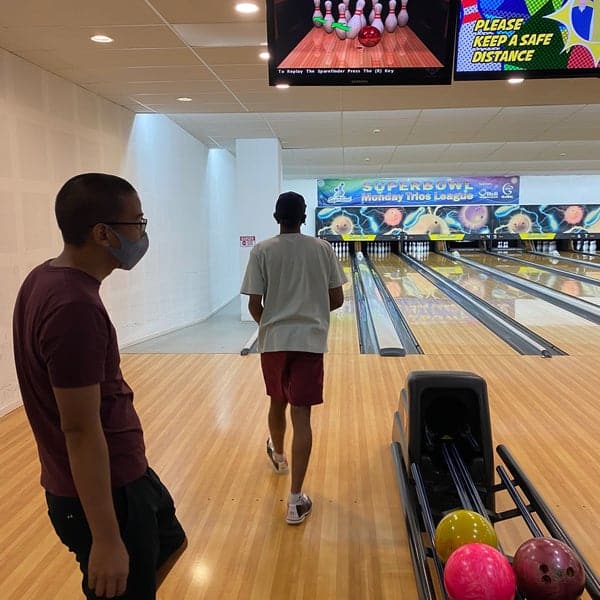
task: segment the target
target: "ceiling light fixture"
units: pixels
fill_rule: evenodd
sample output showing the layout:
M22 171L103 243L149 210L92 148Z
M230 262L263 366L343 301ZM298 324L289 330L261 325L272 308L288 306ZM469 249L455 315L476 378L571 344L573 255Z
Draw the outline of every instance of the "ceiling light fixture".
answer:
M377 134L381 133L381 129L377 128L375 129L373 129L372 132L373 134Z
M271 57L270 56L269 52L262 52L259 54L259 58L263 60L267 60Z
M371 160L370 157L365 157L365 162L369 162Z
M525 78L513 77L507 80L509 84L514 84L512 85L523 83Z
M253 13L258 12L259 8L256 4L247 2L239 3L235 6L236 11L245 14L249 14Z
M112 43L114 40L108 36L98 34L100 35L95 35L90 38L92 42L101 43Z
M289 84L285 83L278 83L280 84L276 84L276 87L280 89L288 89L290 87Z
M192 100L192 98L186 97L180 97L176 99L181 102L191 102Z
M566 153L560 153L559 157L560 156L561 157L565 157L567 156Z

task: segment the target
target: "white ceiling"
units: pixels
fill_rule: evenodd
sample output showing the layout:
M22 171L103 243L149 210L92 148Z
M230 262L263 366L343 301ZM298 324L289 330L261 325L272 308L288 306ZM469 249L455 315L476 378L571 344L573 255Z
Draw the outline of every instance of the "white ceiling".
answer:
M0 46L39 66L134 111L166 114L209 147L225 148L234 152L236 138L279 137L282 145L285 178L345 175L577 173L600 172L600 79L530 80L517 87L503 82L459 82L449 86L358 87L294 87L282 91L268 86L267 64L258 57L266 40L264 1L259 0L260 10L256 15L239 15L233 8L235 3L210 0L20 0L0 0ZM97 45L88 39L98 32L114 37L113 45ZM192 103L177 102L180 96L192 97Z

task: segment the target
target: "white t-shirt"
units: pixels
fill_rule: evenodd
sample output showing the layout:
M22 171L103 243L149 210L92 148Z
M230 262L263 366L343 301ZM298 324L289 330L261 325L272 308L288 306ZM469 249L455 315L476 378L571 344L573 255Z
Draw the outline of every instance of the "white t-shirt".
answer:
M242 294L263 296L263 311L259 328L258 352L295 351L322 353L327 352L327 337L330 318L329 289L343 285L347 279L329 242L297 233L285 233L259 243L252 249L241 289Z

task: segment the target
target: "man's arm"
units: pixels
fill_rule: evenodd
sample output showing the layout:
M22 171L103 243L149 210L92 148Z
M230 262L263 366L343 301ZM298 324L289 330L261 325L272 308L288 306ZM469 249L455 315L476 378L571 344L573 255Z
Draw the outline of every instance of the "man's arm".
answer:
M329 297L330 311L335 310L343 305L344 299L343 289L341 285L340 287L330 288L329 291Z
M100 384L76 388L53 388L61 420L61 428L65 436L72 476L92 534L92 543L88 566L88 585L100 597L112 598L125 592L129 568L129 556L121 538L112 498L109 457L107 445L100 418Z
M254 320L259 324L262 316L263 310L262 299L262 295L249 294L248 308L250 313Z

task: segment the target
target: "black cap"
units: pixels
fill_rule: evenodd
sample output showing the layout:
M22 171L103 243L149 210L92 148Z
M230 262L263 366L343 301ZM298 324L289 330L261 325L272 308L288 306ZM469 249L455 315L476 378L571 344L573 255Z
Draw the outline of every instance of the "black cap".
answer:
M303 196L295 192L290 191L281 194L278 198L275 209L275 218L279 221L284 221L301 222L305 216L306 204Z

